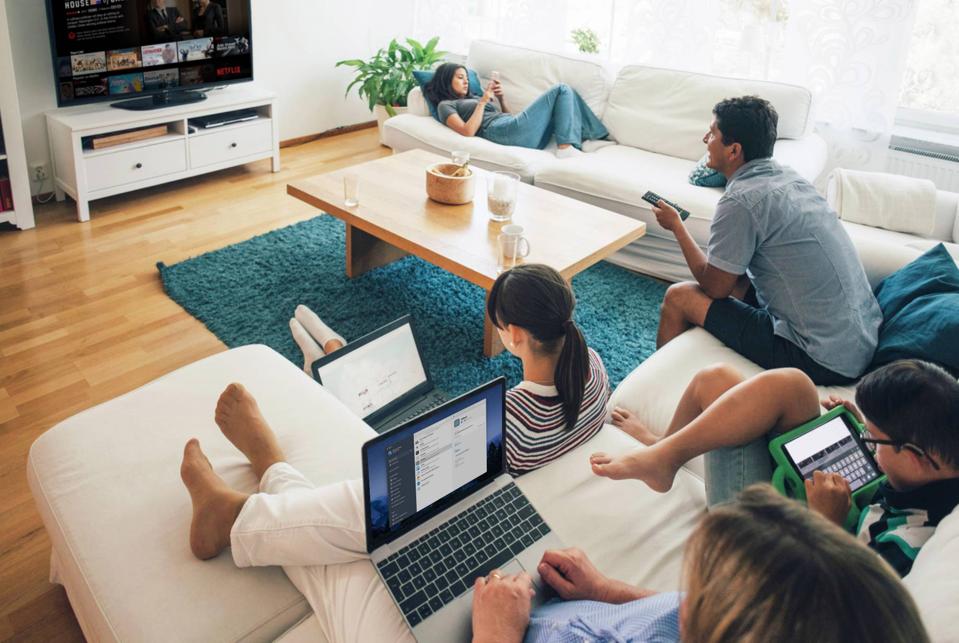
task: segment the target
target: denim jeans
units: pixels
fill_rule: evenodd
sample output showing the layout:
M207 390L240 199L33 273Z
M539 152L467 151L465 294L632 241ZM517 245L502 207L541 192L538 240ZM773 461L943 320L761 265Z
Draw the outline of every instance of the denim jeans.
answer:
M770 482L773 472L774 464L768 449L769 438L765 436L745 445L718 449L707 453L705 459L705 479L708 508L733 501L740 490L756 482Z
M579 149L583 140L603 139L608 135L608 131L578 94L566 84L560 84L551 88L518 114L505 114L492 121L477 134L482 137L499 144L538 149L544 149L554 135L558 145L570 144Z

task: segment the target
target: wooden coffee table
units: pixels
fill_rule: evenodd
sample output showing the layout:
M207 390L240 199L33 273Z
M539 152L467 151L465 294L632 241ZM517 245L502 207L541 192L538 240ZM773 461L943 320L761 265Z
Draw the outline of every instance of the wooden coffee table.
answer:
M486 171L472 167L477 176L474 202L454 207L434 202L425 193L425 167L447 158L425 151L413 150L287 184L287 193L346 222L346 273L351 278L412 254L489 291L499 273L497 238L503 223L490 221L486 203ZM517 203L512 222L522 225L530 244L530 253L523 262L548 264L569 279L645 234L645 223L530 185L520 183ZM503 350L498 334L487 316L484 326L484 354L491 357ZM343 177L350 174L359 177L359 205L350 208L344 205Z

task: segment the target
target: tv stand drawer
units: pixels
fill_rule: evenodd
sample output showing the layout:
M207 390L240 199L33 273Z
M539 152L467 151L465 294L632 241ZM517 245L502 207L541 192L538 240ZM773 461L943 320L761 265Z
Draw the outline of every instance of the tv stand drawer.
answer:
M189 141L191 169L228 162L235 159L257 154L270 152L273 147L272 123L270 119L260 119L251 123L229 126L222 131L202 132L191 135Z
M89 190L94 191L112 188L162 176L186 171L186 146L183 139L164 143L99 155L88 160L86 166Z

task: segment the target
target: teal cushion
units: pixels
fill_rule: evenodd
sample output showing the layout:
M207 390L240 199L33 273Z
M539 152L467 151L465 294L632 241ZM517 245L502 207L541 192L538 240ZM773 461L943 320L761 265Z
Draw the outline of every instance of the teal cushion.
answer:
M884 280L876 287L875 294L883 313L883 322L880 330L878 347L874 356L872 368L904 358L916 358L940 364L955 374L959 374L959 303L959 268L941 243Z
M435 119L439 120L436 105L426 97L425 90L425 86L431 81L434 74L434 70L417 70L412 72L415 79L423 92L423 96L428 106L430 113ZM467 69L469 84L469 91L470 95L482 95L483 91L479 77L475 70Z
M719 172L706 166L708 153L702 157L694 168L690 173L688 179L691 184L706 187L724 187L727 181L725 176Z

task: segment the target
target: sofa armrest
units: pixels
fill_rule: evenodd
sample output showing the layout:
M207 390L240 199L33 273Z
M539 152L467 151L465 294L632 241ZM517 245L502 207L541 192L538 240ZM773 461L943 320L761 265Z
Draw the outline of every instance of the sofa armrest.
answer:
M420 87L416 85L409 93L407 97L407 113L419 116L430 116L428 105Z
M779 163L792 168L811 183L815 183L825 166L828 152L827 144L821 136L814 132L800 139L778 139L775 145L773 157Z

